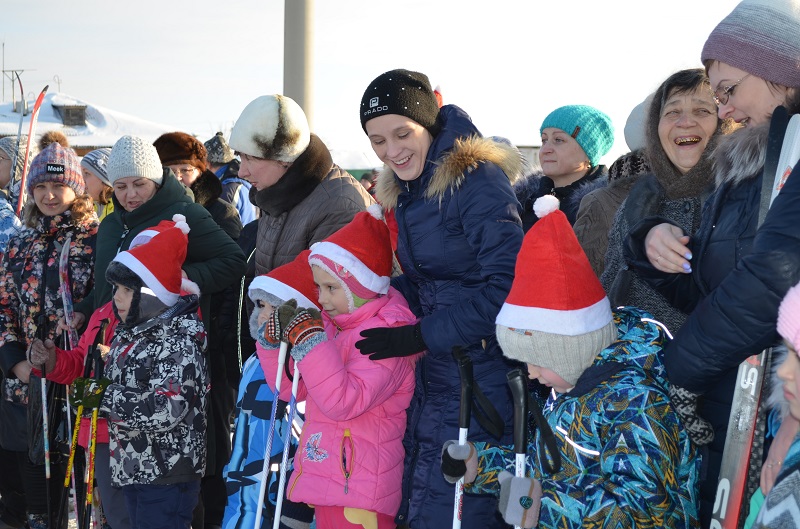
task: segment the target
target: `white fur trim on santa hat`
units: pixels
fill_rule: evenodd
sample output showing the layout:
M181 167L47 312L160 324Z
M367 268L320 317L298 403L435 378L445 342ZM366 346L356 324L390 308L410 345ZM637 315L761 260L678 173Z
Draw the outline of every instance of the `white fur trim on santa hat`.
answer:
M309 259L309 264L318 264L313 261L316 254L324 256L342 267L353 275L360 285L377 294L382 295L387 294L390 284L390 277L378 275L369 268L351 252L336 244L326 241L322 241L311 246L311 252Z
M569 336L576 336L600 329L614 319L608 297L604 297L597 302L586 307L570 310L560 310L526 306L521 306L505 303L501 308L496 319L496 324L515 329L538 331Z
M538 198L533 205L533 210L538 218L542 218L555 211L559 210L560 202L555 196L549 194Z
M255 290L261 290L285 301L292 299L296 300L299 308L316 308L316 304L314 303L301 293L292 287L284 283L266 275L258 275L251 283L248 290L249 297L254 303L258 298L253 296Z
M193 281L187 278L182 278L181 283L181 290L199 296L201 295L200 287Z
M159 300L167 306L173 306L178 300L180 296L180 292L171 292L158 280L154 274L131 253L126 251L118 253L114 260L126 266L140 278L147 287L151 289Z

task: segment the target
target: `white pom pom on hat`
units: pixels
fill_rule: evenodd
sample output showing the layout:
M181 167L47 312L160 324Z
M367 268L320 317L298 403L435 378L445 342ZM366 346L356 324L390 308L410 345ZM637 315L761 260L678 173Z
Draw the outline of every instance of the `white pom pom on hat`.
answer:
M553 195L544 195L536 200L533 205L533 210L537 217L540 219L553 212L559 210L560 206L560 201Z

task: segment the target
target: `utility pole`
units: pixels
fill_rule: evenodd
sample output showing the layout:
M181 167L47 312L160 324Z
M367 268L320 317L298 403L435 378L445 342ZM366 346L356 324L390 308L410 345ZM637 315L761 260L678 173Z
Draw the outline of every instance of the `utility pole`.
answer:
M303 109L307 117L311 129L313 132L313 62L314 0L284 0L284 83L283 94L295 100Z

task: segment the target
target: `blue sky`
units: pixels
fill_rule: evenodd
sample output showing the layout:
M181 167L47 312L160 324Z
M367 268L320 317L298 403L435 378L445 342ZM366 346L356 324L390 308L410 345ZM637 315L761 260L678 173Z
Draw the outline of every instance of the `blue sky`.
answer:
M630 110L676 69L700 66L700 53L708 33L739 2L728 0L670 3L641 0L537 0L316 0L314 7L314 111L312 127L332 148L370 150L356 114L361 95L369 82L383 71L401 67L421 71L442 88L445 101L465 108L484 135L502 135L521 145L539 145L539 124L552 109L565 104L590 104L610 114L617 131L615 146L603 161L609 164L627 149L622 132ZM217 130L228 131L246 104L259 95L282 92L283 36L283 0L138 0L134 2L25 0L5 4L0 31L6 69L26 69L21 78L30 99L47 83L66 94L102 106L175 127L207 139ZM5 101L11 100L11 85L5 80Z

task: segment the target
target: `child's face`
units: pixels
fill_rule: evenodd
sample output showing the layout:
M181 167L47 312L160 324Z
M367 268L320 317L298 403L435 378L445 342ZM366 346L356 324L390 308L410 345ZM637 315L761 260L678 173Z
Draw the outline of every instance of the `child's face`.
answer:
M547 368L538 366L531 364L527 364L529 376L529 379L535 379L545 386L553 388L557 393L566 393L574 387L566 382L563 378L553 371Z
M347 295L341 283L335 278L318 266L312 266L312 272L315 284L318 291L318 302L325 312L332 318L340 314L346 314L350 313Z
M784 395L788 402L791 415L800 421L800 359L795 349L788 342L784 341L788 349L786 358L777 371L777 375L783 382Z
M126 321L133 297L134 291L127 287L116 283L113 298L113 303L122 322Z
M268 320L268 319L274 310L275 307L265 300L259 299L255 301L255 310L258 311L258 318L257 318L259 326Z

